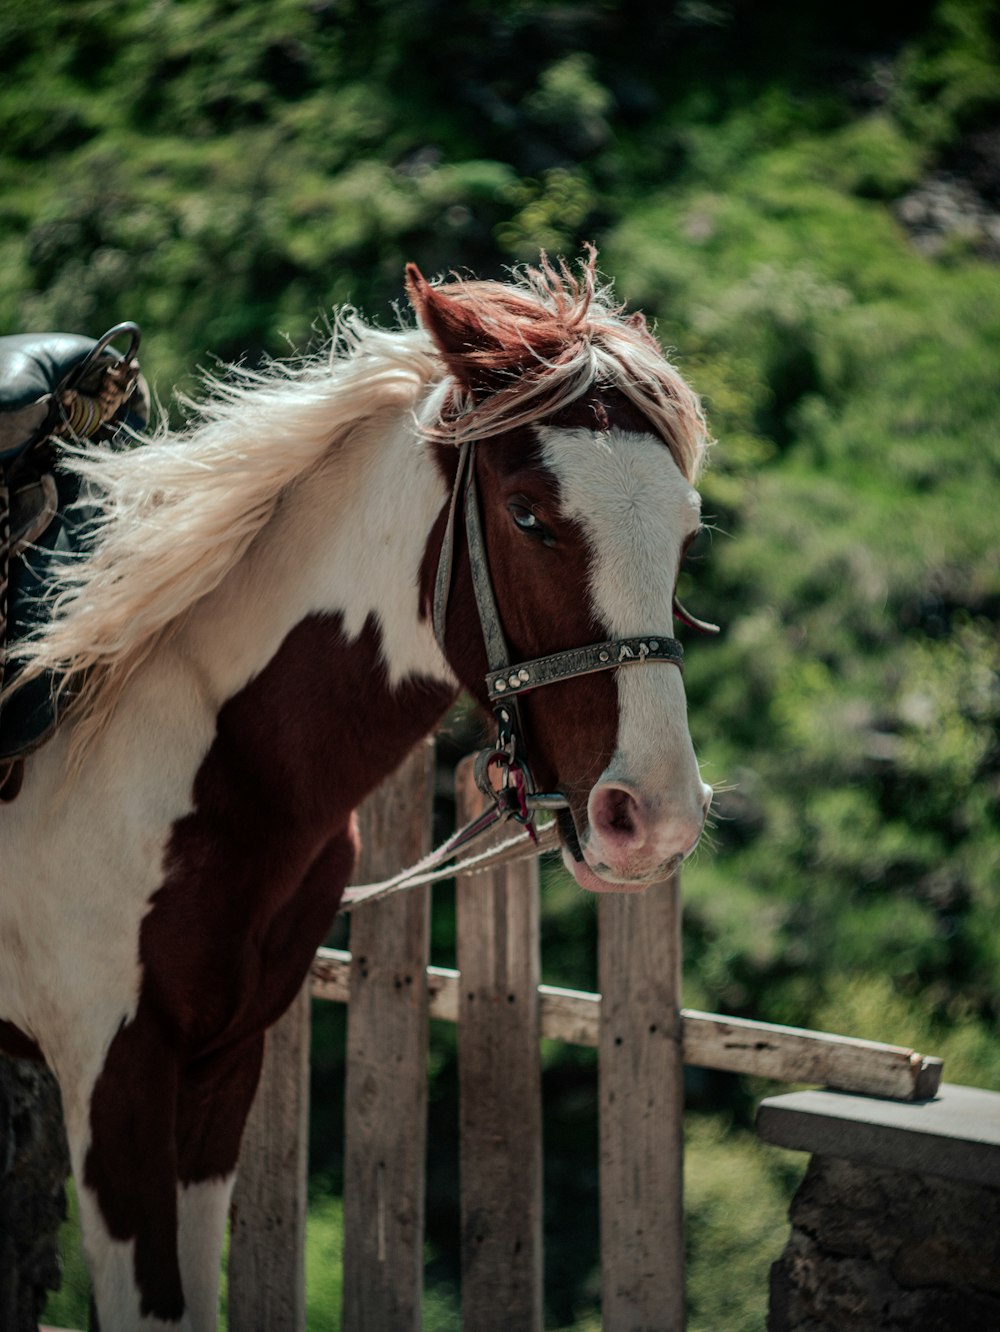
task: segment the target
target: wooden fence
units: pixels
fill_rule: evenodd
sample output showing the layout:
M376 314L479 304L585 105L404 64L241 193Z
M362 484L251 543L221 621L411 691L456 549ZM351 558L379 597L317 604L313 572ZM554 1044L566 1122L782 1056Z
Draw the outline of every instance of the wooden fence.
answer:
M540 985L538 867L533 861L459 879L457 886L457 970L428 966L430 895L423 887L353 910L350 952L322 949L298 1001L271 1034L263 1081L247 1129L234 1205L229 1267L230 1332L298 1332L305 1327L304 1263L309 1014L311 998L348 1003L344 1210L343 1328L350 1332L400 1332L421 1326L428 1018L459 1023L462 1319L467 1332L535 1332L542 1327L542 1165L540 1037L598 1048L599 1057L602 1325L613 1332L683 1328L682 1124L684 1063L907 1100L934 1095L941 1063L904 1048L685 1010L680 1004L680 909L676 879L637 894L599 898L598 995ZM429 850L434 750L428 743L360 811L364 848L357 881L380 879ZM467 765L458 772L458 818L466 819L479 807Z

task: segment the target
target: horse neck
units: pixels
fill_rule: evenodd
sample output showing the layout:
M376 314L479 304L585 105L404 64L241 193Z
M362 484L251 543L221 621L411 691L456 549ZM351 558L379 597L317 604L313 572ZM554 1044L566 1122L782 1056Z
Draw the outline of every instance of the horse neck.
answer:
M411 420L396 418L365 429L331 450L321 465L284 494L275 514L238 568L195 610L175 646L194 666L204 691L219 714L219 730L253 730L269 749L267 767L297 787L318 782L315 763L337 768L337 803L355 803L399 762L413 742L432 727L458 688L419 603L419 573L431 532L446 500L445 484L429 449L415 435Z

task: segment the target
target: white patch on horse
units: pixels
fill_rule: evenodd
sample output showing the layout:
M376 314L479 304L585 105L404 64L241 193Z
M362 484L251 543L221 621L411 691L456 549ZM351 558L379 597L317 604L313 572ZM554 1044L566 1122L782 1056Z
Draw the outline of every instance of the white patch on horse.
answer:
M436 644L430 622L418 619L417 577L429 531L446 497L445 485L427 449L415 443L411 421L384 422L352 438L350 448L332 450L317 472L292 488L270 525L219 590L196 608L178 650L193 655L209 693L221 703L237 691L271 659L289 630L312 613L342 614L346 637L357 638L370 615L376 616L382 635L382 657L390 684L396 685L414 673L452 683L456 681ZM412 582L399 575L404 569L413 569Z
M217 1325L220 1271L219 1255L223 1244L235 1174L227 1177L178 1187L178 1253L183 1287L189 1315L194 1332L211 1332Z
M544 461L559 482L562 512L582 527L591 549L590 594L594 613L609 638L672 635L672 602L683 543L699 526L700 497L678 469L664 443L653 436L614 429L607 431L543 428L538 431ZM701 828L708 789L701 781L688 729L686 703L681 673L671 665L657 663L618 670L619 728L616 751L597 785L618 781L641 797L654 828L656 853L664 861L688 851ZM594 838L590 829L583 850Z
M135 1277L135 1241L117 1241L109 1235L100 1209L90 1189L82 1184L77 1188L85 1251L92 1276L102 1332L201 1332L201 1328L193 1322L186 1310L180 1321L166 1321L155 1317L143 1316L141 1309L142 1298ZM215 1323L203 1325L210 1330ZM79 1180L83 1177L78 1172L75 1177Z

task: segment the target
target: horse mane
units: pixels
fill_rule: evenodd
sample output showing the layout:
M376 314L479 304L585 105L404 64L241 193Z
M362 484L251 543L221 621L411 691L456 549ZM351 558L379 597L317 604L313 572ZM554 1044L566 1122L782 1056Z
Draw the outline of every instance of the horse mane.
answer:
M178 432L164 426L132 450L88 443L68 446L62 464L80 477L87 506L97 506L92 553L69 567L53 597L50 621L14 651L18 672L12 690L49 671L75 687L73 753L76 761L106 726L125 686L150 655L179 629L187 612L223 582L270 520L285 491L320 466L331 450L345 445L353 432L385 415L411 413L422 435L454 442L490 437L546 419L597 384L619 388L661 434L685 477L695 480L708 440L698 399L666 359L639 316L626 319L596 279L596 253L591 251L578 279L565 265L524 270L513 284L458 279L447 284L447 294L468 306L496 342L497 389L480 397L427 395L452 366L421 328L379 329L349 310L339 312L328 348L302 359L269 362L261 369L233 366L223 375L205 375L205 401L181 400L192 416Z
M74 756L80 756L105 727L128 681L155 650L178 630L186 613L223 582L273 515L284 493L316 468L358 428L386 415L412 412L442 368L426 335L416 329L388 331L371 327L349 309L338 316L330 346L308 357L268 363L261 369L230 365L224 375L204 374L205 400L180 399L191 417L180 431L164 427L126 449L89 442L66 446L61 465L80 477L87 521L95 524L91 554L69 566L53 595L49 621L11 654L19 669L10 691L49 671L73 686Z
M524 268L515 284L457 279L442 289L483 332L483 342L463 352L447 352L448 367L464 382L484 377L494 391L481 398L467 398L461 411L436 429L438 436L459 444L468 439L484 439L548 419L596 386L617 389L636 407L666 444L685 478L695 483L710 443L699 399L665 355L640 314L624 316L624 307L614 299L611 287L598 282L596 249L589 247L578 276L562 261L556 269L543 254L539 268Z

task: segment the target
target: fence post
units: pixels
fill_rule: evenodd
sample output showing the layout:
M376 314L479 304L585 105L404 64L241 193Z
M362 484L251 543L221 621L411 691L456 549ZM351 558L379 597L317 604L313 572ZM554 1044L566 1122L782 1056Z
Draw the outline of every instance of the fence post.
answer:
M264 1062L258 1091L245 1128L241 1151L241 1163L233 1196L228 1274L228 1325L232 1332L304 1332L306 1325L305 1286L305 1238L307 1183L310 1013L310 986L308 980L288 1011L267 1033Z
M417 1332L421 1324L426 1137L428 1005L425 975L429 946L429 889L417 888L352 910L345 1111L343 1329L347 1332ZM363 846L356 882L385 878L430 850L433 779L433 741L421 744L396 774L367 800L358 813Z
M676 876L637 895L603 895L599 904L599 988L602 995L599 1050L602 1321L605 1332L680 1332L684 1324L683 1223L683 1056L680 1017L680 917L679 882Z
M463 1326L476 1332L542 1332L542 1136L539 1011L539 878L537 857L521 863L457 879L457 962L460 975L459 1024ZM474 785L471 760L463 761L457 775L458 822L468 820L483 808L483 798Z

